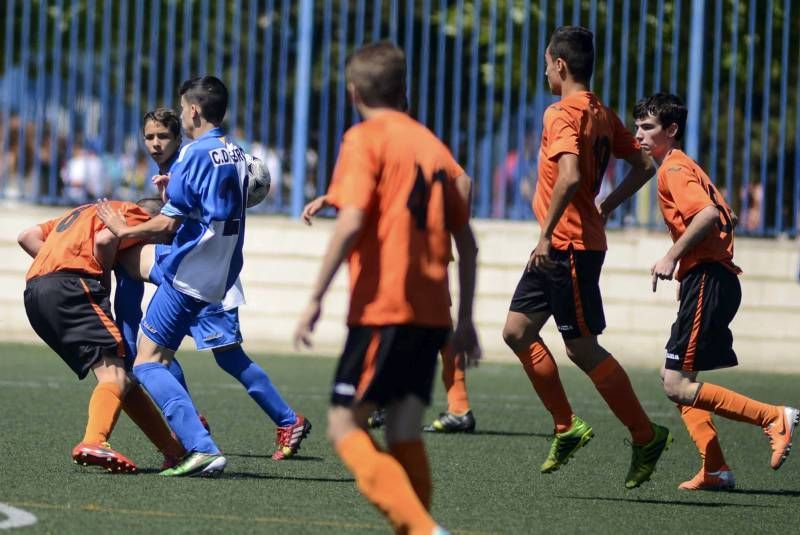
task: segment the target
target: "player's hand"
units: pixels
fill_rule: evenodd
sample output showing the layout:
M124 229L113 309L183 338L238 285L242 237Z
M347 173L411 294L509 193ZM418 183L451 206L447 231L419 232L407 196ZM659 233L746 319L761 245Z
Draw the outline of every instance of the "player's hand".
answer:
M476 329L472 320L466 321L459 321L451 338L450 344L454 351L464 355L466 367L477 367L482 356L482 352Z
M157 187L160 192L165 189L168 184L170 178L168 174L156 174L151 179L153 185Z
M315 300L311 300L302 314L295 329L293 339L295 350L299 350L301 346L312 347L312 334L321 313L321 303Z
M113 208L110 202L105 198L97 200L96 205L97 215L110 231L116 236L120 237L120 235L127 227L127 223L121 210Z
M657 283L658 279L668 280L672 280L675 269L677 265L677 261L668 255L666 255L654 264L651 269L652 281L652 291L655 292L657 287Z
M554 268L556 264L550 258L550 251L552 247L551 240L543 236L541 236L537 245L531 254L527 266L527 271L529 272L535 270L548 270Z
M303 220L307 225L312 226L312 219L317 213L328 205L326 201L326 196L322 195L313 200L304 206L301 216Z
M597 209L599 214L602 219L604 227L607 223L610 215L610 213L606 211L605 210L602 203L601 204L597 206Z
M164 203L169 202L166 193L166 189L170 179L169 174L165 175L154 175L151 180L154 185L157 189L159 195Z

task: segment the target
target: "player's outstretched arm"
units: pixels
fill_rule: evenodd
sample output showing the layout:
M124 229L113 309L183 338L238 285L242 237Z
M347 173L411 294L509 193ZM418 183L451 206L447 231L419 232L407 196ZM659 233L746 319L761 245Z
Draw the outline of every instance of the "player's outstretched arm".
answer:
M656 169L652 159L648 156L641 149L632 153L624 159L632 166L623 180L601 203L599 207L599 211L604 220L623 202L635 194L654 174Z
M452 233L458 254L459 288L459 305L457 323L451 342L455 350L463 353L466 357L468 366L476 366L482 355L479 341L473 320L473 309L477 264L477 243L469 223Z
M552 236L556 226L567 206L579 188L581 177L577 154L563 153L558 159L558 176L552 192L551 201L547 215L543 223L539 240L535 249L531 254L527 269L530 270L534 268L547 269L554 267L549 257L552 241Z
M45 240L44 233L40 225L35 225L22 231L18 236L17 241L21 248L34 259Z
M344 207L339 212L333 232L323 259L321 267L312 292L311 298L297 325L293 336L295 348L299 348L301 344L311 348L311 335L318 320L321 312L321 304L324 296L341 264L354 245L362 229L364 220L364 211L358 208L350 207Z
M678 239L664 256L651 267L652 282L652 291L656 291L658 279L671 280L678 262L682 257L704 239L717 223L719 219L719 209L713 205L709 205L693 216L683 235Z
M147 221L134 226L128 226L124 215L120 210L114 209L108 200L104 199L97 202L97 212L98 216L113 234L121 239L136 239L149 240L158 239L164 235L174 233L182 222L182 218L178 217L173 217L160 214Z
M301 217L306 224L310 226L312 225L312 218L321 210L329 206L326 195L322 195L306 204L302 212Z

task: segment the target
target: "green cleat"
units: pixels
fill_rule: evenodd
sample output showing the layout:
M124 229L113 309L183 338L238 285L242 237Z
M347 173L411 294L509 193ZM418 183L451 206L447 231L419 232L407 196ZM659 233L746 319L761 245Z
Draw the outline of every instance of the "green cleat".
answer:
M632 445L632 456L630 468L625 480L625 488L632 489L638 487L642 484L650 479L650 477L655 470L656 464L662 455L664 451L666 451L673 440L671 433L667 428L655 424L651 424L654 432L654 437L648 444L642 445Z
M568 430L561 433L556 433L555 435L547 458L540 468L541 473L551 473L558 470L561 466L567 464L568 460L574 455L576 451L582 447L594 437L594 433L591 427L587 423L577 416L573 414L572 419L572 426Z
M225 457L220 454L210 454L195 452L189 454L176 466L160 472L159 475L167 477L184 477L201 476L214 477L222 473L227 463Z

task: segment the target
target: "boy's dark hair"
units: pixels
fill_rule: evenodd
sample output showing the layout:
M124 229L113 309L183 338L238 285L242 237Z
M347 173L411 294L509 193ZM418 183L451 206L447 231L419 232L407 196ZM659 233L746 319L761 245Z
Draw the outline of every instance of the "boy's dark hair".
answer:
M555 30L549 42L550 55L553 61L560 58L565 62L572 76L576 81L588 84L592 78L594 63L594 50L593 35L591 31L583 27L577 26L562 26Z
M198 105L201 110L201 115L209 122L216 126L220 125L223 120L227 109L228 101L228 90L221 80L213 76L205 76L192 78L182 83L179 94L184 97L189 103Z
M159 214L164 205L164 200L160 197L146 197L139 200L135 203L153 217Z
M406 98L406 59L403 50L390 41L383 41L363 46L349 56L346 65L346 81L354 85L360 97L367 106L374 107L380 107L385 106L403 110L407 107Z
M154 121L168 128L171 133L177 138L180 136L180 120L178 114L172 109L164 107L160 107L153 110L149 111L143 116L142 123L142 130L143 130L148 121Z
M655 117L664 129L674 123L679 127L674 138L680 142L684 134L688 110L681 98L675 95L662 92L659 92L636 103L633 109L633 113L634 119L644 119L650 116Z

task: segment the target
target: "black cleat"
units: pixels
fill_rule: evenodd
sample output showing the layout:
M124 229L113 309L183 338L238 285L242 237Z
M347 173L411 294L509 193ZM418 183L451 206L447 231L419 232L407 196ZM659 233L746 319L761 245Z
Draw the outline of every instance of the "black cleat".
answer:
M439 417L430 424L422 429L426 432L445 433L469 433L474 432L476 423L475 417L470 409L464 415L458 415L448 412L440 413Z

